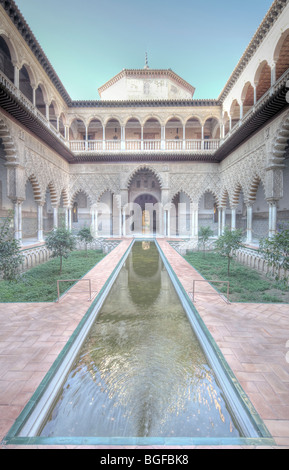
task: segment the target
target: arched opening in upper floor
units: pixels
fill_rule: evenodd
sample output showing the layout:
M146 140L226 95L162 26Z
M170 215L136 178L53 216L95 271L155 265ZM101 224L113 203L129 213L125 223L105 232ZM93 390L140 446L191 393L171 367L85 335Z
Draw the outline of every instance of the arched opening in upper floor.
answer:
M88 150L100 150L102 149L103 135L103 128L102 123L99 119L95 118L93 118L89 123L87 130L87 144Z
M52 102L49 107L49 121L51 125L57 129L57 121L56 108L53 102Z
M211 117L206 120L204 124L203 137L204 135L204 150L210 150L218 148L219 142L221 135L221 129L219 121L217 118Z
M44 98L44 94L42 85L39 85L36 90L35 93L35 105L38 110L44 115L42 116L46 116L46 106Z
M31 103L33 103L33 88L31 84L31 80L30 75L28 69L29 68L24 65L23 65L19 73L19 88L22 93L26 96Z
M121 126L119 120L115 118L112 118L107 121L105 128L105 133L106 149L109 150L120 150L121 146L122 133Z
M240 106L237 100L235 99L232 103L231 107L230 108L231 126L231 130L232 129L237 125L240 120Z
M255 75L256 95L256 101L259 101L262 96L270 89L271 85L271 69L267 61L263 61L259 66L257 70Z
M251 83L249 82L248 82L244 85L241 96L241 100L243 104L243 115L247 115L245 114L250 111L250 110L254 105L254 89Z
M228 113L229 112L225 112L224 116L223 117L224 136L225 137L230 131L230 119Z
M121 139L121 126L119 120L115 118L110 118L106 124L105 129L105 140L116 141L122 140Z
M142 131L140 121L136 118L130 118L127 122L125 128L126 150L139 150L141 149L141 145Z
M85 124L81 119L77 118L75 118L72 122L69 128L69 135L70 147L72 151L81 151L85 150L86 132L86 128Z
M0 69L13 84L14 82L14 67L12 61L12 59L9 47L3 36L0 36Z
M175 150L176 149L181 149L183 145L183 126L180 120L180 119L173 117L175 118L168 119L170 120L166 123L165 130L166 148L169 149Z
M65 127L64 122L65 124L65 118L63 113L62 113L59 118L59 133L63 136L61 137L65 138Z
M200 120L196 117L191 117L191 118L187 120L185 127L186 145L186 149L193 150L200 150L201 148L202 130L202 126Z
M160 149L161 145L161 125L159 121L155 118L150 118L144 123L143 135L144 143L143 141L144 146L144 150L156 150Z
M85 140L86 136L86 128L84 123L83 120L79 119L80 118L75 118L72 122L69 128L69 140L80 141L81 141Z
M274 57L276 65L276 80L278 80L286 71L289 67L289 29L287 29L281 36L278 42L275 50Z
M213 117L206 119L204 126L204 139L219 139L220 137L220 124L218 119Z

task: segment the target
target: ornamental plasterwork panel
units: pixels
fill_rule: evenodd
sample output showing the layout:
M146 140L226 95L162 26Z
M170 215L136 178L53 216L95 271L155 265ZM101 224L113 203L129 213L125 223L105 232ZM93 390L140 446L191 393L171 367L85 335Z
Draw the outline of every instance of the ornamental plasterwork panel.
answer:
M120 191L120 179L118 175L102 174L82 174L78 175L70 175L69 194L71 199L76 193L82 191L87 195L90 200L92 204L97 202L99 198L104 192L109 191L117 195Z
M230 202L232 201L232 197L236 188L241 185L244 195L244 199L248 200L252 183L255 178L260 179L264 187L265 192L266 194L266 156L265 147L263 146L256 151L239 161L222 172L221 179L222 177L222 191L228 191Z
M26 180L32 176L35 176L39 185L41 192L41 199L44 203L47 189L49 184L53 185L57 194L58 200L60 200L61 193L65 185L67 188L69 184L69 179L68 175L64 172L60 172L59 169L36 153L30 149L25 148L25 172Z
M170 174L170 185L169 195L171 199L179 192L183 191L190 196L192 202L198 203L199 200L204 193L208 191L213 193L214 195L218 195L220 192L220 176L216 173L196 173L192 174Z

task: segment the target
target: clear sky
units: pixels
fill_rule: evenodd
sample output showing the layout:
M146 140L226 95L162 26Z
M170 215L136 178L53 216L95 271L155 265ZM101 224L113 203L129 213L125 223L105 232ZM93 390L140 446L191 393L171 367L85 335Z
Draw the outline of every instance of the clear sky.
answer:
M98 88L123 69L143 68L145 64L145 54L147 50L150 68L171 69L197 89L193 98L217 98L271 5L273 0L113 0L16 0L16 3L65 87L73 100L90 100L99 99Z

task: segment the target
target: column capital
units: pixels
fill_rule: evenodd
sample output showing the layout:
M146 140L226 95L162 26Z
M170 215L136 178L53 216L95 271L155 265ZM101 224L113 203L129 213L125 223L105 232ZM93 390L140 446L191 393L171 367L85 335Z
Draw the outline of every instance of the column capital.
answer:
M269 198L266 199L266 200L268 204L274 206L275 204L276 206L279 201L279 199Z
M15 198L11 198L10 196L10 200L11 200L13 204L21 204L26 200L23 198L17 198L19 197Z

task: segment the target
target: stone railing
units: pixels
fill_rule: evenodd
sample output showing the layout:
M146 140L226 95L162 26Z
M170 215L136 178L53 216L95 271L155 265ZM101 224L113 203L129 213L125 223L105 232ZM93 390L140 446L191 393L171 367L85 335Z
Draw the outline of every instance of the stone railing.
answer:
M265 275L275 276L277 275L282 278L288 275L284 270L280 268L277 270L268 264L268 263L264 258L261 253L254 249L247 247L243 247L236 251L236 260L240 263L253 269ZM192 239L190 240L182 240L170 241L170 245L173 247L183 256L189 251L202 251L202 246L201 242L196 239ZM214 245L216 238L212 238L206 245L206 251L214 250Z
M45 244L23 249L21 252L24 258L24 260L20 268L21 273L31 268L48 261L51 257L51 252ZM114 249L120 242L119 240L96 239L88 245L88 249L100 250L104 253L108 253ZM76 250L86 250L86 245L82 242L77 240Z
M47 249L46 245L39 245L31 248L27 248L21 251L21 253L24 258L24 260L21 266L20 271L23 272L33 267L43 263L49 260L51 256L51 252Z
M216 139L209 139L203 140L199 139L162 140L156 139L150 140L146 139L140 140L137 140L89 140L77 140L69 142L69 147L71 151L75 153L123 151L125 152L136 151L163 151L168 152L172 151L203 152L212 152L218 149L220 145L220 140Z

